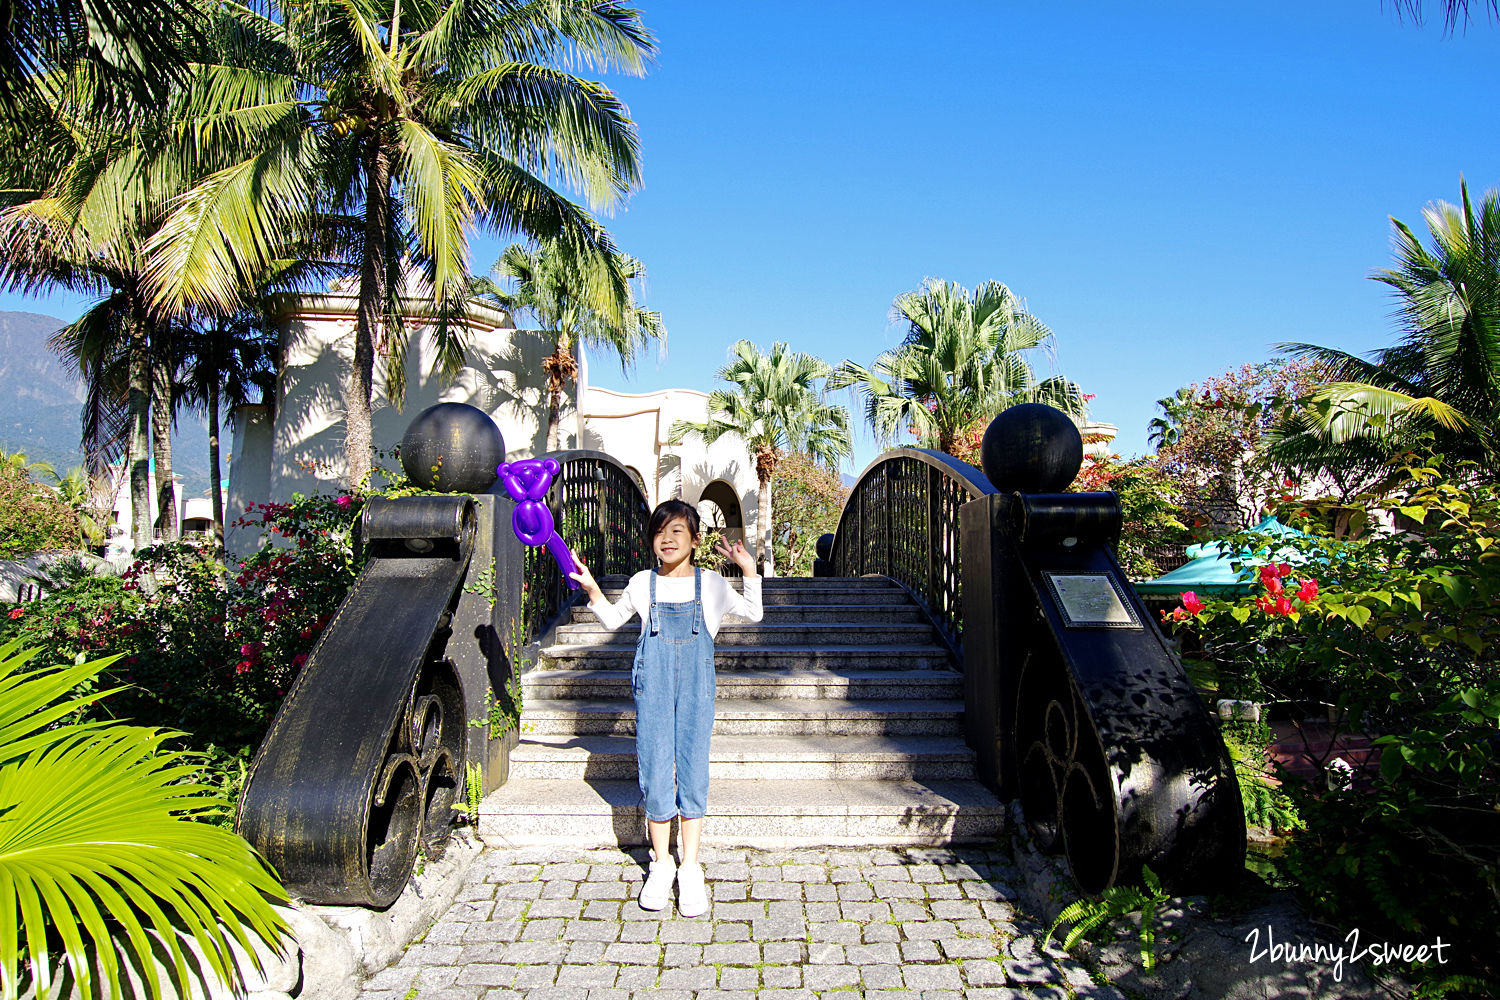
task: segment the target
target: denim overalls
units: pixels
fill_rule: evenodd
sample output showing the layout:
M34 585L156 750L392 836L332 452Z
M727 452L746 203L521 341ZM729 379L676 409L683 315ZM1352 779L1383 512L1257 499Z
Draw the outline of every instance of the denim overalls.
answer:
M715 695L714 642L704 622L701 591L701 569L694 567L694 601L675 603L656 603L656 571L650 573L650 605L632 669L632 686L635 704L639 780L648 821L665 822L679 815L686 819L702 818L706 811L709 754Z

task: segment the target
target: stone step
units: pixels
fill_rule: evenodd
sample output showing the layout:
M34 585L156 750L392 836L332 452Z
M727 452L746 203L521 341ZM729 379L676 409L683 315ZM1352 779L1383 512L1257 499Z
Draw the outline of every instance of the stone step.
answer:
M925 621L919 608L911 604L881 604L873 606L864 604L769 604L764 606L764 615L761 624L778 624L792 622L827 622L901 624ZM596 623L598 618L585 604L572 608L571 622L575 624ZM725 618L725 626L744 622L739 616L730 615Z
M711 743L709 770L711 779L816 779L865 780L974 779L974 754L959 737L897 736L840 737L810 736L717 735ZM510 779L545 779L635 780L637 776L636 742L631 736L579 736L529 733L511 753Z
M732 623L726 621L714 639L716 647L751 646L787 646L814 645L831 648L846 644L871 645L916 646L932 642L932 628L924 623L903 624L831 621L827 622L788 622ZM561 626L557 631L557 643L573 645L636 645L640 632L639 619L612 632L596 622Z
M714 734L930 735L935 736L957 735L961 730L962 700L913 701L907 700L765 699L726 699L715 702ZM589 735L634 735L635 726L634 702L624 699L534 699L526 703L521 720L523 733Z
M852 845L932 845L994 841L1004 830L1005 806L975 781L892 781L781 779L753 780L711 779L702 839L710 845L773 848ZM628 780L578 780L512 779L485 799L481 805L480 834L491 844L527 845L634 846L645 844L644 816L637 782Z
M962 699L962 676L953 670L846 670L811 669L784 671L740 670L716 674L717 699L817 699L821 698L907 700ZM623 669L534 669L523 676L524 704L536 699L627 699L631 697L629 664Z
M832 587L820 589L794 589L762 588L762 601L765 606L797 605L854 604L886 606L910 605L911 599L906 590L893 586L886 588L872 588ZM601 584L601 589L608 600L617 601L623 591L623 586L612 587Z
M947 651L935 645L899 646L850 645L846 646L792 646L722 647L715 649L716 670L792 670L819 669L878 670L883 669L904 671L950 667ZM629 669L634 657L634 645L591 644L583 645L556 644L542 650L544 660L557 669Z

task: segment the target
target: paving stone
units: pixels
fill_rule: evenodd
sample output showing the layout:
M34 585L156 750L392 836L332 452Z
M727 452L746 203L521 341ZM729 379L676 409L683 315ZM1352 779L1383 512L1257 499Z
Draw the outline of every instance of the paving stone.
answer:
M579 884L577 896L580 900L623 900L630 897L633 888L624 881L611 881L587 882Z
M971 987L965 991L965 1000L1029 1000L1029 994L1023 990L1006 987L997 987L975 988ZM1124 1000L1117 994L1109 1000Z
M531 965L561 962L567 947L565 943L558 941L528 941L524 940L508 945L505 950L506 961L510 963Z
M802 887L801 883L757 881L751 881L749 895L752 900L802 900Z
M842 919L868 923L874 921L885 921L891 919L892 913L890 905L883 902L841 902L840 907L840 914Z
M896 901L889 904L891 911L891 918L900 922L915 921L923 921L929 919L929 913L924 903L917 903Z
M590 965L566 965L559 969L556 982L558 986L613 987L618 970L615 966L606 964L592 964Z
M478 986L459 986L455 985L423 991L421 995L425 1000L465 1000L477 1000L486 988Z
M842 944L857 944L861 941L860 925L853 922L810 922L808 926L808 939L812 942L830 942Z
M391 990L403 992L410 988L415 981L419 971L418 968L393 966L377 973L365 981L363 985L366 990Z
M660 971L653 966L625 966L619 968L616 983L616 988L633 989L647 989L654 988Z
M940 940L939 945L945 957L950 960L971 959L984 959L997 958L999 951L993 941L987 938L971 937L955 937Z
M490 964L506 962L506 952L509 942L481 942L464 945L457 964L462 965L490 963Z
M546 918L537 920L528 920L521 934L521 941L538 941L555 940L562 934L567 922L561 918Z
M1031 1000L1068 1000L1068 995L1065 989L1060 986L1046 985L1039 986L1033 985L1029 989Z
M1008 941L1006 950L1010 957L1018 959L1031 959L1037 954L1037 940L1033 935L1023 934Z
M730 921L742 921L760 918L766 916L766 904L761 902L716 904L714 910L716 919Z
M920 1000L920 993L903 989L879 989L865 992L865 1000Z
M867 924L862 929L862 938L865 944L888 943L898 942L901 938L899 927L894 924L881 922Z
M557 972L557 967L550 964L534 964L518 969L514 987L518 989L532 989L551 986L555 980Z
M762 947L763 959L766 963L782 965L792 965L804 963L806 959L806 945L800 941L792 942L766 942Z
M587 1000L587 989L580 987L569 987L551 986L533 989L528 996L528 1000Z
M523 994L514 990L508 989L492 989L483 994L482 1000L522 1000Z
M1036 957L1028 959L1007 959L1002 962L1008 981L1028 984L1037 983L1049 983L1060 984L1064 981L1061 971L1045 958Z
M575 897L580 883L575 880L549 880L541 882L543 889L540 897L548 899L571 899Z
M714 990L698 990L694 995L695 1000L755 1000L755 990L730 990L716 989Z
M894 943L880 943L876 944L851 945L846 948L847 958L850 963L860 965L897 965L901 960L898 946Z
M760 974L759 969L752 967L726 967L720 970L718 981L718 985L721 990L755 990L760 984Z
M979 959L960 962L963 976L969 986L975 986L980 987L1005 985L1008 981L1003 967L999 962Z
M816 990L829 990L837 988L858 986L860 982L859 970L854 966L841 965L810 966L804 970L804 984L806 988Z
M602 961L606 943L599 941L576 941L569 946L566 957L567 964L592 964Z
M978 903L968 900L937 900L929 903L929 907L934 917L942 919L954 921L966 919L983 919L983 913Z
M963 984L958 967L944 964L906 965L902 970L907 989L932 990L962 989Z
M504 884L497 887L496 894L496 899L521 899L534 900L540 897L543 889L543 882L527 882Z
M965 896L974 900L997 900L1005 898L995 886L987 882L979 881L966 881L959 884Z
M844 946L834 943L822 942L808 944L808 965L842 965L846 963L846 959Z
M497 899L494 908L491 913L489 923L512 920L518 920L524 917L531 904L531 900L513 899Z
M606 900L595 900L587 902L581 913L582 919L590 921L603 921L618 922L621 906L620 901Z
M638 944L618 942L607 946L605 953L605 961L623 964L656 966L659 962L661 957L661 946L654 944Z
M464 985L477 985L489 987L510 987L514 984L518 970L514 965L504 964L475 964L466 966L460 970L457 981Z
M811 903L825 903L837 901L837 887L828 883L805 883L803 891L804 899Z
M429 990L441 988L456 984L461 969L453 966L427 967L420 970L415 982L415 986L420 989Z
M704 863L705 877L710 880L745 881L751 878L751 870L749 865L742 862L722 862L718 863Z
M705 945L702 951L702 961L707 964L752 966L761 961L760 946L753 942L731 942Z
M541 865L525 864L513 864L500 866L487 873L485 878L486 882L505 883L529 882L536 879L540 873Z
M590 866L585 863L572 862L568 863L556 863L544 865L540 870L539 878L544 881L564 880L573 881L582 881L588 878Z
M958 885L953 883L923 883L926 896L929 900L956 900L962 898L962 892Z
M659 929L659 939L663 944L676 943L689 943L702 944L712 940L713 924L705 921L689 920L663 922Z
M590 987L588 991L588 1000L628 1000L631 991L616 987L612 988Z
M935 943L929 940L907 940L900 943L901 954L904 962L938 962L941 957Z
M751 939L749 924L720 922L714 925L712 939L716 941L747 941Z
M695 967L669 967L662 970L659 981L660 988L664 990L671 989L704 990L715 987L716 971L710 966L697 966Z
M763 987L778 989L792 989L802 987L803 969L797 966L765 966L760 969ZM763 990L760 996L765 997L769 990Z
M958 929L950 922L941 920L908 921L902 924L902 933L909 940L934 940L958 936Z
M663 959L661 963L663 968L680 968L700 965L702 961L703 946L690 944L673 944L665 946Z
M461 950L460 946L455 944L414 944L407 949L399 964L410 966L437 966L450 964L457 959Z
M872 881L870 884L875 896L881 899L926 899L925 889L919 884L908 882L884 881Z
M828 881L828 874L826 869L820 865L806 864L791 864L782 867L782 879L789 882L814 883L823 883Z
M620 941L631 943L639 943L656 942L661 927L666 925L655 922L643 922L623 923L620 927Z
M755 939L767 941L790 940L794 939L799 940L805 938L807 932L805 921L791 918L765 918L752 921L752 932Z
M583 902L572 899L552 899L542 898L532 903L527 912L527 919L532 920L544 918L577 918L581 913Z
M716 903L721 902L740 902L747 900L749 885L744 882L724 882L714 883L710 882L709 886L713 899Z
M907 869L911 880L915 882L941 882L945 880L944 874L941 868L934 863L914 865Z
M1016 913L1011 903L1000 900L984 900L979 902L982 916L987 920L1013 922Z
M811 902L804 905L806 919L814 923L828 923L840 921L842 915L839 902Z
M461 944L465 934L474 924L466 922L449 922L445 916L431 927L427 933L422 939L423 943L438 944Z
M842 901L866 901L875 899L875 894L871 885L862 881L845 883L838 885L838 898Z
M695 995L693 990L679 989L659 990L635 991L631 993L631 1000L693 1000Z
M861 981L865 990L880 989L899 989L904 985L899 964L865 964L859 966Z

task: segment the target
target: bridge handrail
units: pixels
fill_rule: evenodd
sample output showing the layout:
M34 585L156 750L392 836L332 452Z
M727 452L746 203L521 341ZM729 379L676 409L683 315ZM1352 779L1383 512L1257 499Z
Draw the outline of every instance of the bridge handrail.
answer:
M957 654L962 646L962 578L958 508L968 501L997 492L978 468L936 450L902 447L885 452L870 463L855 482L839 520L830 560L835 576L885 575L900 582L922 601L942 632L945 643Z

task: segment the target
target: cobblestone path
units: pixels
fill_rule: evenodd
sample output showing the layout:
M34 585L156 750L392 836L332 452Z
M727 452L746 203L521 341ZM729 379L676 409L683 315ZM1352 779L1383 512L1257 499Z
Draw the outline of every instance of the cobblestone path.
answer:
M473 863L455 904L398 963L365 981L361 1000L683 1000L809 1000L821 996L834 1000L982 1000L1090 998L1120 1000L1115 988L1094 984L1081 965L1037 950L1045 929L1016 907L1018 876L1005 852L970 848L830 849L763 851L704 847L702 854L713 904L706 915L691 919L678 917L673 906L652 914L634 902L644 872L645 850L488 849Z

